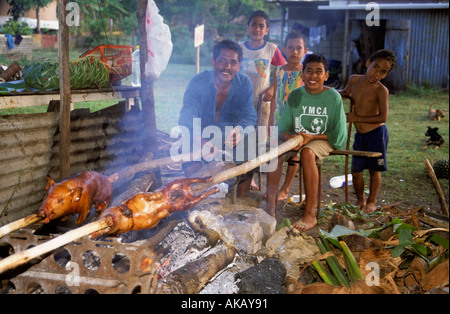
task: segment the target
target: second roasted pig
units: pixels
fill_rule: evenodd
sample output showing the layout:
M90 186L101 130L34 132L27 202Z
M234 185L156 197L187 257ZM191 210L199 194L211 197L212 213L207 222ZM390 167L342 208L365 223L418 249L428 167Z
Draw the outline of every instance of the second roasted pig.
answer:
M108 208L102 211L98 219L106 219L108 223L111 227L104 229L92 234L94 238L104 234L109 234L109 235L122 233L133 230L137 230L151 228L157 225L161 219L176 211L189 210L205 198L219 191L217 187L212 188L197 196L192 194L191 184L198 183L210 182L212 178L183 178L177 179L158 189L153 192L141 193L137 194L126 200L119 205Z

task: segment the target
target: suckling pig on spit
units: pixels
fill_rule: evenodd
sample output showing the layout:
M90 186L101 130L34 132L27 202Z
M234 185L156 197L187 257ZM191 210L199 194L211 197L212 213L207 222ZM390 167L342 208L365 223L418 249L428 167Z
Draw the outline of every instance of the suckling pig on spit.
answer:
M105 209L111 203L112 195L112 187L110 182L106 176L94 171L84 171L63 180L57 183L48 175L46 189L48 192L42 204L37 213L39 217L43 218L43 222L47 223L51 220L71 214L79 214L78 218L76 222L79 225L85 221L88 217L92 206L98 211Z
M176 211L189 210L205 198L219 191L217 187L212 188L197 196L192 194L191 185L195 183L203 183L212 181L211 177L207 178L185 178L177 179L161 187L153 192L140 193L135 195L118 205L106 209L101 212L97 220L106 219L110 227L99 231L92 234L93 239L104 234L113 235L133 230L152 228L158 224L161 219Z

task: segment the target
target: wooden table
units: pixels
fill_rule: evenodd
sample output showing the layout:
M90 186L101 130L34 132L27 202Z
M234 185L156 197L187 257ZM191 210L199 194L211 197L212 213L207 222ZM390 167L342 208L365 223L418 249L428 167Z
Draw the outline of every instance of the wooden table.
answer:
M128 109L134 102L135 98L140 97L140 87L124 86L116 86L112 88L81 90L71 90L71 110L73 110L73 104L79 102L97 101L102 100L124 98L126 99ZM48 105L52 101L60 101L60 90L55 91L19 92L12 92L8 94L0 94L0 109L15 108Z

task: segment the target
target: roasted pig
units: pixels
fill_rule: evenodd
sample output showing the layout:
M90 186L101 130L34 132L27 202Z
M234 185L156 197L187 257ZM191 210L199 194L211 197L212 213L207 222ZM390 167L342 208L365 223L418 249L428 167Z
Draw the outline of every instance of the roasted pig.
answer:
M37 213L38 216L42 218L44 223L48 223L51 220L71 214L79 214L77 221L78 225L84 222L89 216L92 205L98 211L102 210L108 207L111 202L112 196L112 187L110 182L107 177L94 171L84 171L65 179L57 183L48 175L46 189L49 191Z
M212 188L197 196L192 194L191 184L198 183L210 182L212 178L185 178L177 179L158 189L153 192L141 193L137 194L126 200L119 205L108 208L101 212L97 220L106 219L110 227L91 234L95 238L104 234L113 235L133 230L137 230L151 228L157 225L161 219L176 211L189 210L205 198L219 191L217 187Z

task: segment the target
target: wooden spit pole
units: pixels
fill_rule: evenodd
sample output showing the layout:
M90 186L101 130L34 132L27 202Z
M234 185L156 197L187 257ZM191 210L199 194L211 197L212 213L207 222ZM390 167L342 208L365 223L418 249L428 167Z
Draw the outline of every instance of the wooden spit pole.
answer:
M7 257L0 261L0 274L25 263L34 258L38 257L54 250L80 238L109 227L110 227L106 218L101 220L95 221L73 230L66 233L40 245L38 245L32 248ZM303 142L303 136L299 135L278 146L277 148L270 151L240 165L223 171L214 176L212 184L216 184L252 170L265 163L266 163L284 153L291 150Z
M40 218L37 214L32 214L28 216L23 218L22 218L0 227L0 238L1 238L7 234L14 231L29 225L38 221L41 220L41 216Z
M223 171L213 176L212 182L208 183L201 183L197 186L211 186L222 182L229 179L248 172L258 167L263 164L268 162L289 151L298 146L304 139L302 135L299 135L288 140L270 151L242 164Z
M176 162L171 156L167 157L153 160L146 162L144 162L129 166L122 170L118 172L112 174L108 176L108 180L112 183L124 177L130 176L135 174L139 172L146 171L152 169L164 167L164 166L176 164L184 162L186 160L192 160L197 157L201 156L201 151L193 153L182 154L178 156Z
M36 246L24 251L12 255L0 260L0 274L10 269L12 269L29 261L42 255L52 251L69 243L84 236L91 234L93 232L101 230L109 227L107 219L101 219L103 220L94 221L76 229L70 231L62 235L48 241L42 244Z

